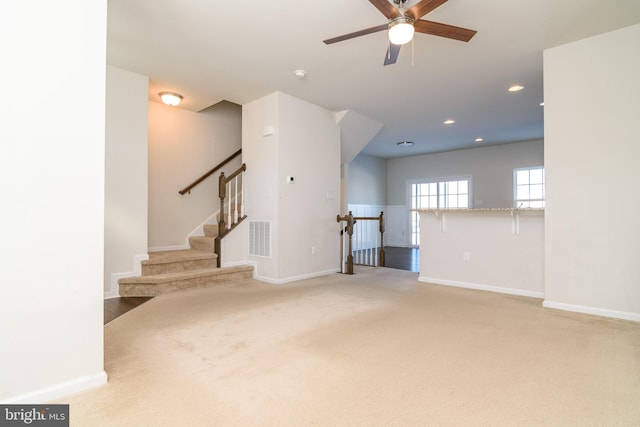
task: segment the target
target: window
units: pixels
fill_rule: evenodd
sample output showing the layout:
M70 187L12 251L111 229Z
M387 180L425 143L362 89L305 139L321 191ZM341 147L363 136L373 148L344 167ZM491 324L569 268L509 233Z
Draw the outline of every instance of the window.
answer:
M446 179L438 179L430 181L420 181L411 183L410 187L411 209L437 209L454 208L469 208L469 186L470 178L454 179L448 178ZM415 211L411 211L411 246L419 246L419 240L420 230L419 223L419 213Z
M545 204L545 178L544 167L535 167L531 168L522 168L514 170L514 193L515 207L520 208L544 208Z

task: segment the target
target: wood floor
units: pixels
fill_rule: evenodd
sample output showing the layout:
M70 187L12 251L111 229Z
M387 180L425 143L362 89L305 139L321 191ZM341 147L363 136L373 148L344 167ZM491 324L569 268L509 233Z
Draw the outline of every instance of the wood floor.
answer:
M415 272L419 272L419 248L385 247L385 255L386 267L410 271ZM104 325L125 313L151 299L151 297L119 297L119 298L104 299Z
M419 272L419 248L393 247L384 247L385 251L385 267L410 271L415 272Z
M116 318L136 307L151 299L151 297L120 297L116 298L104 299L104 325Z

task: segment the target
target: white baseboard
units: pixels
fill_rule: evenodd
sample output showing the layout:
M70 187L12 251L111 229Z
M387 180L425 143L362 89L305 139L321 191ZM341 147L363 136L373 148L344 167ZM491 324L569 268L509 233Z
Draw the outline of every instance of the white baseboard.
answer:
M630 321L640 322L640 313L623 312L619 311L579 305L568 304L545 300L543 303L543 307L567 311L587 314Z
M221 265L222 268L240 266L244 266L249 265L253 266L253 278L256 278L257 264L257 262L253 261L234 261L232 262L228 262Z
M297 281L319 277L326 276L332 274L338 273L340 271L338 267L337 269L333 269L317 272L296 276L292 276L287 278L281 279L275 279L258 275L254 270L254 278L261 281L272 284L284 284Z
M107 384L108 376L104 370L95 374L82 377L39 390L6 399L1 403L10 404L39 404L61 399L72 394L76 393Z
M119 298L119 287L118 280L122 278L132 277L136 275L132 272L125 272L123 273L112 273L110 279L110 286L109 290L104 292L104 299Z
M122 278L138 276L141 275L141 261L149 259L149 254L138 254L134 255L133 264L133 271L129 272L116 273L112 273L110 279L110 285L109 290L104 292L104 299L116 298L120 296L119 293L119 287L118 280Z
M221 267L231 267L243 265L251 265L254 267L253 274L253 278L260 281L271 284L282 284L318 277L324 276L340 272L339 268L296 276L294 276L282 279L276 279L260 275L258 272L258 263L255 261L246 260L244 261L238 261L223 263Z
M436 284L440 285L487 291L527 297L540 298L540 299L544 298L544 292L531 291L513 288L509 288L496 286L464 282L433 278L421 276L417 279L421 282Z

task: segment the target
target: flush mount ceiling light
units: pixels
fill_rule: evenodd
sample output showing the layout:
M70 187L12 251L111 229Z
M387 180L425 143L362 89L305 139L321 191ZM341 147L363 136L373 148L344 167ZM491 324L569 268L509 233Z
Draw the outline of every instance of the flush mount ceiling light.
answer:
M476 143L480 143L483 142L483 138L479 138L481 137L477 138L474 140Z
M520 91L524 89L524 86L516 84L513 85L508 88L509 93L510 92L516 92Z
M413 19L403 16L394 19L389 23L388 28L388 35L389 41L393 44L398 45L402 45L410 42L413 38L415 30L413 24Z
M400 147L410 147L414 145L414 142L410 141L399 141L401 142L397 142L397 146Z
M443 122L446 125L450 125L455 123L455 120L449 119L448 119Z
M183 99L183 96L179 94L171 92L160 92L159 95L161 99L164 104L172 106L176 106L180 104L180 103Z
M301 80L305 78L307 74L308 73L304 70L300 69L294 71L294 75L299 79Z

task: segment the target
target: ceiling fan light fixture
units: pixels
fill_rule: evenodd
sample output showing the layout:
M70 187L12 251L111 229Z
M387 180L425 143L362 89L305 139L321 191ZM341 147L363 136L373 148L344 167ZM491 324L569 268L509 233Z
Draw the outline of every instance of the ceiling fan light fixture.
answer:
M180 104L180 103L183 99L183 96L179 94L171 92L160 92L159 95L161 99L164 104L172 106L176 106Z
M390 43L397 45L402 45L410 42L413 38L415 30L413 24L413 20L410 18L402 16L392 20L389 24L388 36Z

